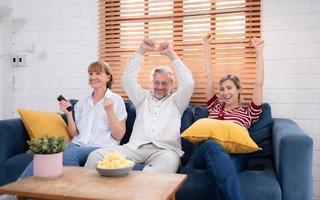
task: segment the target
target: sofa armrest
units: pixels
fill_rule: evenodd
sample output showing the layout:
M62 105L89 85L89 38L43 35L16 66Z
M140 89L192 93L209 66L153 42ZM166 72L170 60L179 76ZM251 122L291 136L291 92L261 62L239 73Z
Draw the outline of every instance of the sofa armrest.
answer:
M307 200L312 198L312 157L313 141L296 123L289 119L285 119L275 118L273 125L273 140L274 160L276 172L282 189L282 199L286 200L303 199Z
M27 145L26 141L30 138L29 137L25 128L21 120L22 119L9 119L7 120L0 120L0 186L1 184L5 180L4 167L4 166L7 160L11 157L18 154L23 153L27 150Z

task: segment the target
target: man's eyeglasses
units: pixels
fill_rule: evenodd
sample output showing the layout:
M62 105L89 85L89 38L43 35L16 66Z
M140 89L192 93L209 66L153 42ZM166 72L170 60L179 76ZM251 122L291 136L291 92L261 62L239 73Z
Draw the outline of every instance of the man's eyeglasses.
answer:
M154 81L153 84L154 86L158 86L162 85L163 87L167 87L169 84L169 82L165 81L164 82Z

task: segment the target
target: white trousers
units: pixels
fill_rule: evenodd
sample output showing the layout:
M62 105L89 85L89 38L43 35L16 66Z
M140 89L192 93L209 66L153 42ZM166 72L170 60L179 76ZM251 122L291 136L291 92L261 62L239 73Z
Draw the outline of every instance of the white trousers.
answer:
M160 148L153 144L146 144L141 146L135 150L131 149L125 145L108 147L98 149L89 154L85 167L95 168L99 162L104 159L105 155L114 151L122 153L126 158L131 160L137 164L144 164L145 166L142 171L158 172L171 173L176 173L179 167L180 163L180 158L178 154L174 151Z

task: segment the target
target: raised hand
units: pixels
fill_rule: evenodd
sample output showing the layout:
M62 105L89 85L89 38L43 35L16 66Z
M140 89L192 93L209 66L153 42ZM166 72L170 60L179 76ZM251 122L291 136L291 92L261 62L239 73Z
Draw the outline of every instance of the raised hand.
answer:
M263 40L259 38L252 38L250 42L253 47L255 48L256 52L261 52L263 50L264 46L264 44L265 44Z
M209 33L205 34L205 36L203 38L203 44L208 45L209 45L213 38L212 34L210 33Z
M109 98L105 97L104 100L103 107L104 105L104 110L107 112L113 109L113 103Z
M261 105L263 101L263 94L264 74L264 65L263 54L264 42L262 39L258 38L252 38L250 42L253 47L255 48L256 52L257 59L256 62L256 76L254 90L252 97L252 102L256 105Z
M61 100L59 103L59 107L61 111L67 114L68 113L69 113L71 112L66 109L71 106L73 105L67 100Z
M156 49L156 45L154 41L148 38L144 38L141 42L139 47L137 51L139 53L142 55L144 55L147 51L151 51Z
M172 45L168 42L167 41L160 43L160 44L158 48L158 50L161 55L165 55L169 57L170 60L173 60L177 58L177 56L173 49Z

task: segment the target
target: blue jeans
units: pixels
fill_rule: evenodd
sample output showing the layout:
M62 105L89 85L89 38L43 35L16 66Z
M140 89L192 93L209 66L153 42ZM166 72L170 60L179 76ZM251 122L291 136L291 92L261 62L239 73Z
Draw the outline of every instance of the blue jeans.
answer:
M238 177L237 172L244 168L243 167L244 159L232 159L226 151L222 147L222 146L215 141L211 140L207 140L198 147L196 149L192 155L184 172L191 173L193 169L206 169L208 175L207 182L208 190L211 190L211 194L215 186L218 186L225 200L243 200L245 199Z
M64 150L63 155L63 165L66 166L84 166L85 163L89 154L93 151L99 148L100 147L82 147L74 143L69 143L66 149ZM25 169L20 176L20 178L25 178L33 175L33 160Z

